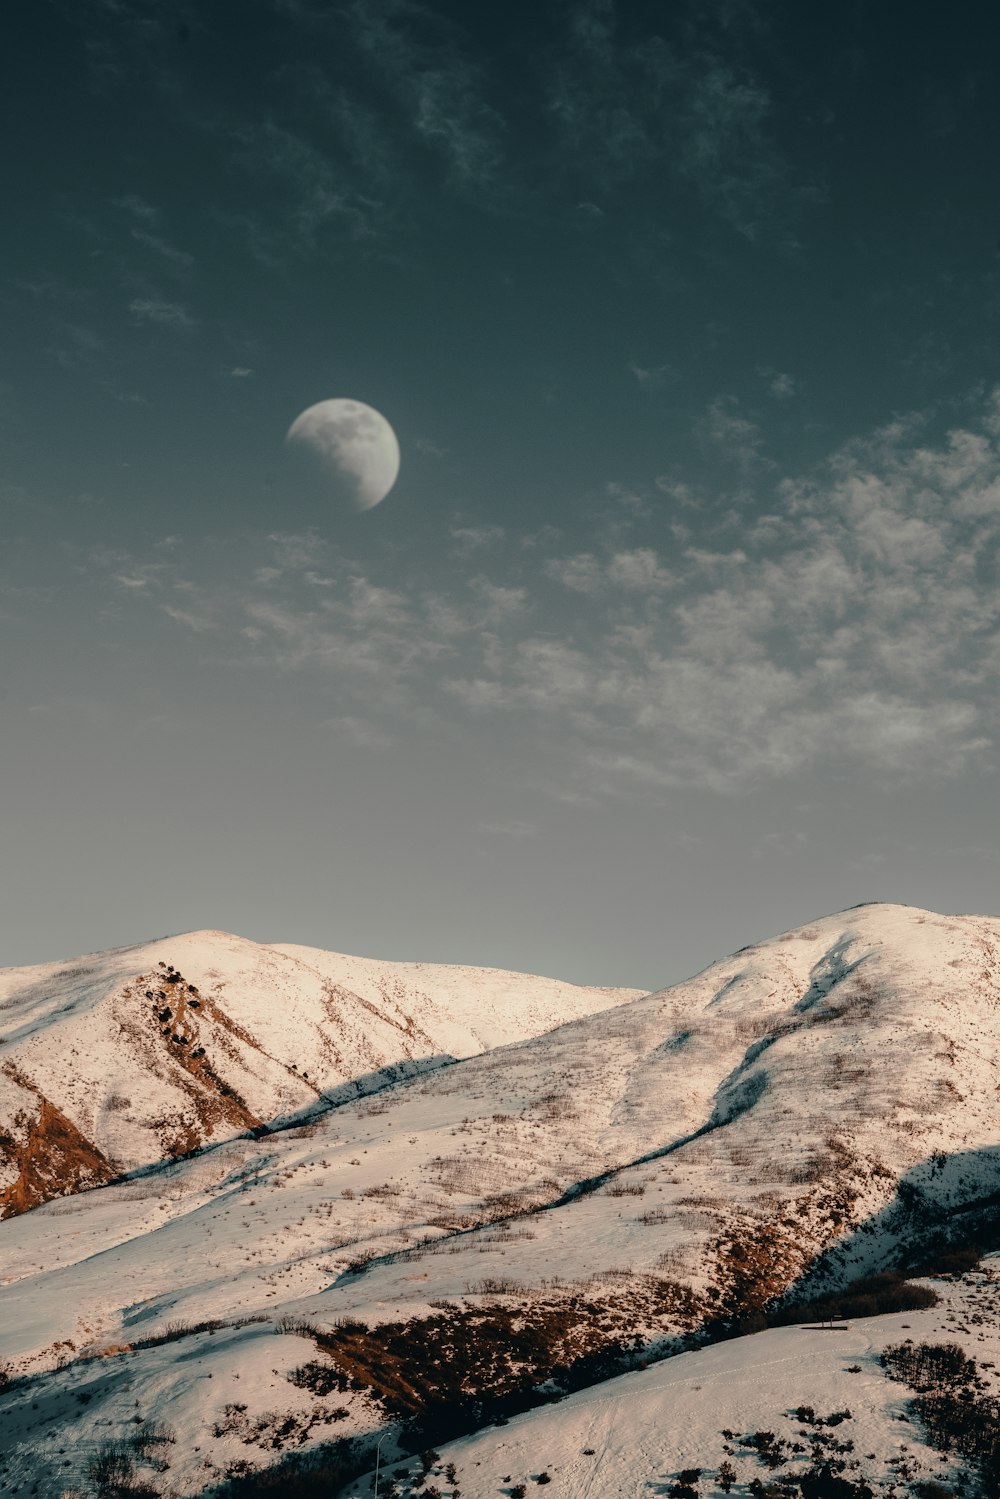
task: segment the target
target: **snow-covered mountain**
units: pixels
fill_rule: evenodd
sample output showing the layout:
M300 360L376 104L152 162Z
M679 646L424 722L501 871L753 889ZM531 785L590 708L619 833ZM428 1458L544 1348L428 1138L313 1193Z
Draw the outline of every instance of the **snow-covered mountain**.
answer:
M726 958L685 983L557 1023L554 1029L489 1050L434 1069L317 1113L315 1093L280 1097L269 1110L279 1127L234 1134L188 1156L65 1200L51 1201L0 1224L0 1359L33 1380L7 1393L8 1491L35 1467L83 1481L87 1460L137 1415L165 1422L177 1437L159 1493L190 1494L335 1437L357 1471L379 1432L428 1444L562 1392L693 1346L710 1330L751 1325L766 1308L994 1231L1000 1194L1000 919L942 916L908 907L867 906L824 919ZM205 1044L214 978L173 943L138 964L129 956L86 1015L142 978L141 1003L168 1005L181 982L199 999L197 1046ZM262 1015L253 1031L272 1058L313 1077L323 1046L297 1021L284 1051ZM439 1030L419 1019L438 1049L459 1054L456 1031L472 1023L441 1000ZM667 1402L680 1375L651 1373L629 1388ZM221 1012L242 1025L257 992L249 979L242 1012L229 989ZM697 1382L721 1354L684 1352ZM634 1491L591 1476L582 1492L597 1496ZM749 1340L781 1348L783 1332Z
M377 961L297 946L264 945L210 930L42 967L0 970L0 1217L11 1216L39 1203L330 1102L332 1096L361 1094L395 1079L545 1031L557 1024L635 998L638 990L589 989L554 980L489 969Z

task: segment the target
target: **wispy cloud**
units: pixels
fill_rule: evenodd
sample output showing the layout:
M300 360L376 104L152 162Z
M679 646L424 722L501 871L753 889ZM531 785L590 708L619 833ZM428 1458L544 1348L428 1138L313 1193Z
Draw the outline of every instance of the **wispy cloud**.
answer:
M266 175L282 194L282 211L264 218L253 208L243 215L227 214L230 221L243 228L253 254L269 268L313 253L338 241L364 247L380 238L380 208L375 198L364 191L325 149L300 132L266 119L263 123L247 121L230 127L228 132L244 169L254 177Z
M56 341L48 346L48 352L64 369L94 369L102 363L106 345L105 339L88 326L71 322L59 320L55 326Z
M189 33L195 21L194 7L182 0L167 17L157 0L83 0L77 9L87 25L85 47L93 87L99 93L134 84L138 78L151 87L168 89L173 81L177 40ZM128 196L139 204L142 200L133 194Z
M151 252L175 271L188 271L195 264L193 255L176 247L161 236L139 228L133 228L131 232L132 239L145 249Z
M160 210L137 194L127 194L113 200L115 206L123 210L142 223L148 225L156 224L160 218Z
M505 166L506 122L489 100L490 58L476 56L476 45L460 26L417 0L354 0L334 9L284 0L275 8L289 26L291 61L280 70L283 84L294 91L294 104L263 119L213 121L209 128L232 143L249 180L269 177L269 193L280 191L282 207L227 209L223 217L244 233L253 255L268 266L280 267L295 259L333 251L397 259L408 236L442 193L495 209L510 195ZM301 43L304 36L322 39L327 51L323 67L303 58Z
M500 182L504 151L505 124L498 111L486 99L486 72L464 44L460 30L434 11L411 0L356 0L348 9L355 43L367 64L389 90L415 138L442 161L450 184L461 192L495 192Z
M633 362L629 366L629 370L641 389L650 390L658 389L677 380L678 374L675 368L667 361L651 367L645 367Z
M358 748L380 750L388 748L393 742L392 736L384 729L368 719L352 715L340 715L329 720L328 728L339 738Z
M600 558L591 553L582 553L550 559L545 565L546 574L572 593L594 596L609 590L632 592L657 592L670 585L671 576L652 547L611 552Z
M699 425L699 434L705 444L744 473L758 466L762 459L763 434L758 423L744 412L737 397L726 394L715 397L709 404Z
M744 36L755 28L752 7L682 7L675 15L643 24L613 0L591 0L541 11L525 30L525 46L537 52L538 66L526 70L516 119L497 59L470 29L420 0L353 0L334 11L297 0L284 0L277 10L301 34L335 36L345 65L338 71L295 62L296 96L310 105L315 127L246 123L238 128L263 166L270 160L290 183L298 182L301 245L311 252L317 224L333 222L356 237L363 221L366 235L400 226L401 205L419 214L414 178L495 212L535 213L556 195L578 226L614 218L613 194L621 185L655 177L657 202L677 204L691 195L750 239L769 231L778 200L794 195L791 172L774 142L772 93L751 63ZM252 211L247 222L262 243L275 230ZM531 147L526 154L524 126L530 122Z
M681 7L641 34L616 0L586 0L566 10L565 32L550 61L547 110L556 133L556 152L570 174L585 172L608 192L654 169L659 174L658 193L662 197L665 183L694 191L707 208L751 240L770 230L778 203L792 192L791 171L778 149L771 128L775 105L767 85L754 69L743 43L745 32L757 29L752 7Z
M456 554L467 559L476 553L495 546L503 540L506 534L504 528L494 524L481 524L479 525L457 525L452 528L451 537Z
M193 330L197 325L197 321L183 305L160 298L134 297L128 306L133 322L139 324L148 323L187 332Z
M769 366L759 366L756 371L757 377L763 381L770 395L779 401L787 401L797 394L797 382L791 374L779 371Z
M702 197L748 239L758 238L785 173L784 163L768 140L767 127L772 107L770 97L760 81L744 70L740 74L725 62L709 58L700 73L691 80L684 112L687 129L682 155L683 169Z
M119 608L129 599L147 603L211 647L214 659L285 673L319 672L337 679L339 695L351 705L337 720L342 731L358 742L357 724L374 724L379 734L389 733L383 720L387 713L420 719L427 717L427 680L449 660L458 668L470 641L497 640L521 627L529 606L525 590L478 574L462 577L461 585L448 592L431 586L385 586L352 561L337 558L323 538L308 532L277 534L268 539L266 560L249 571L244 582L194 581L186 558L177 553L148 562L121 552L93 553L90 564L112 584Z
M648 45L634 48L620 39L614 0L590 0L567 11L566 33L551 75L548 105L562 148L577 161L581 145L598 181L608 184L622 177L632 177L656 152L656 120L659 98L672 70L672 59L661 37L643 39Z

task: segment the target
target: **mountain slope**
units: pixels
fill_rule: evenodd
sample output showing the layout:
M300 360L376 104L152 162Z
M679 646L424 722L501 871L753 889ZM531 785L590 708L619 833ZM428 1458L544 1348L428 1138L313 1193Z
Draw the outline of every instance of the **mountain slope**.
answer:
M360 1094L397 1077L543 1031L563 1021L634 998L634 990L590 989L533 976L466 967L380 962L301 947L261 945L223 933L200 932L56 965L0 971L0 1216L8 1216L55 1197L316 1106L332 1091L352 1083Z
M863 1478L881 1494L900 1493L900 1482L946 1482L950 1492L965 1465L959 1454L935 1452L918 1424L905 1420L906 1388L888 1377L879 1357L884 1348L904 1341L959 1344L977 1362L994 1398L999 1392L1000 1320L997 1316L1000 1261L995 1255L960 1283L935 1279L942 1304L930 1310L868 1318L835 1333L795 1326L716 1344L611 1380L472 1436L440 1446L425 1482L448 1492L457 1487L464 1499L494 1499L523 1485L530 1494L544 1472L553 1485L550 1494L595 1499L639 1499L670 1492L683 1472L700 1469L704 1499L724 1493L715 1476L728 1460L736 1496L753 1494L751 1487L802 1473L830 1459L842 1461L847 1480ZM415 1459L385 1465L408 1475L397 1484L399 1499L416 1496L423 1463ZM347 1487L350 1495L370 1495L370 1474ZM753 1438L773 1433L773 1443Z
M62 1388L85 1389L100 1374L106 1421L126 1383L180 1412L199 1461L172 1460L176 1492L196 1493L235 1461L269 1464L283 1447L344 1434L362 1438L408 1421L427 1434L537 1401L537 1388L570 1389L695 1343L714 1326L744 1322L780 1300L921 1255L939 1239L966 1239L994 1224L1000 1196L997 1093L1000 1082L1000 920L873 905L823 919L720 961L692 980L406 1081L261 1137L246 1135L134 1178L35 1209L0 1225L0 1358ZM213 1374L212 1386L190 1384L195 1363ZM196 1329L214 1318L228 1324L214 1333Z

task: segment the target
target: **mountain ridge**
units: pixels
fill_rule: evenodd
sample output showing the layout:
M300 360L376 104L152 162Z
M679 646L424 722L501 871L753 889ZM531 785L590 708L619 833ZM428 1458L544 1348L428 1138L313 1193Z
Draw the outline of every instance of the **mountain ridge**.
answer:
M1000 917L945 917L919 908L864 904L744 948L679 984L612 1005L356 1098L347 1088L335 1106L269 1133L255 1129L122 1181L38 1207L0 1224L0 1358L67 1403L104 1369L95 1422L122 1423L134 1398L174 1424L192 1458L174 1461L174 1491L192 1495L221 1482L234 1465L267 1466L290 1444L311 1451L333 1419L359 1463L383 1430L401 1442L410 1428L435 1445L456 1433L455 1420L484 1422L764 1320L804 1295L832 1290L873 1271L913 1268L943 1243L997 1235L1000 1182L997 1094L1000 1083ZM56 1443L35 1429L25 1396L18 1442ZM192 1384L195 1369L214 1375L210 1389Z
M298 1112L348 1083L368 1092L388 1067L402 1067L400 1076L426 1058L468 1054L532 1034L568 1017L631 999L638 991L592 988L495 969L372 960L294 945L260 944L219 931L199 931L57 963L0 972L0 1217L74 1191ZM62 1168L35 1169L51 1131L54 1110L78 1140L61 1151Z

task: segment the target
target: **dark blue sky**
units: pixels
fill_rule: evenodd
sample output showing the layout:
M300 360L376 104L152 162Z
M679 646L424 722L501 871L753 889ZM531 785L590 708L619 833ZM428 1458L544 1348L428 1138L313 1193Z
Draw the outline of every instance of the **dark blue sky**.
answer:
M586 3L484 6L380 0L178 4L77 0L24 7L6 20L1 64L7 125L0 387L4 780L0 963L28 962L200 925L378 955L492 963L592 981L658 985L748 940L864 898L996 909L1000 218L998 22L980 6ZM369 402L392 422L403 454L399 482L383 504L361 516L283 444L301 409L336 395Z

